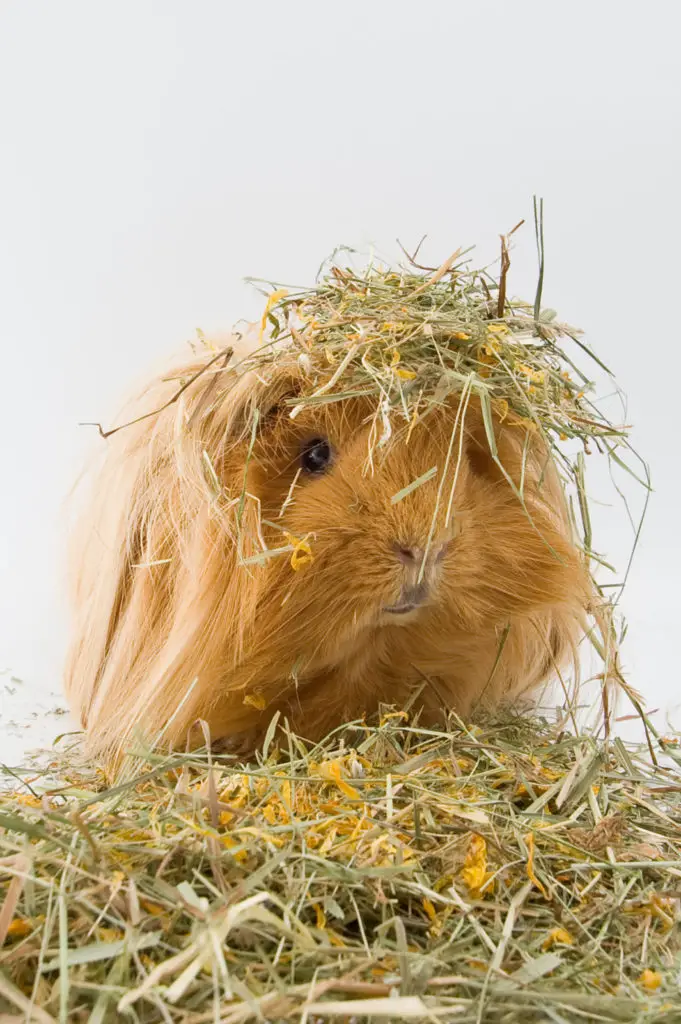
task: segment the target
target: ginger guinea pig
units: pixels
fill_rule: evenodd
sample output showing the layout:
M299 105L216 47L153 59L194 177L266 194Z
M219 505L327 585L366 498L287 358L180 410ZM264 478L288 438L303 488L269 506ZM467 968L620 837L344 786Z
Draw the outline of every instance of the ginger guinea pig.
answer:
M451 396L378 448L376 396L357 396L292 408L311 386L294 352L252 369L221 363L208 351L147 388L128 418L138 420L109 436L84 519L75 534L73 635L66 670L66 691L86 730L90 753L115 758L129 749L135 733L163 746L204 741L196 721L206 721L213 739L253 749L277 710L301 736L317 740L342 723L373 714L381 705L412 706L422 723L442 724L448 709L466 715L481 702L490 705L532 690L558 671L573 652L589 590L582 557L572 539L558 475L540 440L512 417L494 423L499 464L492 458L479 403ZM402 497L400 493L425 476L425 481ZM516 492L522 478L524 507Z

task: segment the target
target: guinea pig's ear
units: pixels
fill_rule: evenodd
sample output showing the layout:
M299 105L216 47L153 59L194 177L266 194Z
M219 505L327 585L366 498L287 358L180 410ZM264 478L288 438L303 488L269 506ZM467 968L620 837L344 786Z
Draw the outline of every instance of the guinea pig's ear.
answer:
M474 473L486 479L498 482L510 478L518 487L522 478L527 484L539 480L551 460L545 443L532 424L526 423L506 411L502 414L492 406L490 415L484 418L480 401L476 399L470 403L465 422L466 449L470 466ZM496 450L496 459L492 451L491 439ZM490 430L494 438L488 435Z

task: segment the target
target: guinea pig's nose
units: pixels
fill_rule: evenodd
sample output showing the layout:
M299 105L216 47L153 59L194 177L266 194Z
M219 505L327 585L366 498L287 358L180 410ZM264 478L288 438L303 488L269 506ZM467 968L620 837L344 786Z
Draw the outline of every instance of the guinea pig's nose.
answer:
M399 561L408 566L420 563L424 557L424 550L418 547L414 546L403 545L396 541L393 546Z
M416 565L420 566L424 560L426 553L423 548L406 544L395 542L393 547L399 561L408 567L412 567ZM449 542L439 542L434 544L429 548L428 553L427 560L429 564L440 563L444 558L447 552L449 546Z

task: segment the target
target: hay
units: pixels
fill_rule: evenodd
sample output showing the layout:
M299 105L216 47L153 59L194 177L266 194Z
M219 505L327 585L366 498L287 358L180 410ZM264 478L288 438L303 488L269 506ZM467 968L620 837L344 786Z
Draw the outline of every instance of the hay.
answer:
M290 734L282 750L265 749L256 763L237 767L204 752L147 761L129 781L111 787L95 768L74 767L78 750L67 748L39 774L25 768L21 789L0 794L0 883L2 887L0 1004L12 1020L221 1022L409 1019L501 1022L680 1021L681 778L677 767L653 767L641 752L616 740L609 750L589 736L559 735L548 724L507 717L470 728L454 718L446 731L422 730L402 713L385 713L379 726L345 728L312 749ZM659 748L675 755L679 738L659 739Z

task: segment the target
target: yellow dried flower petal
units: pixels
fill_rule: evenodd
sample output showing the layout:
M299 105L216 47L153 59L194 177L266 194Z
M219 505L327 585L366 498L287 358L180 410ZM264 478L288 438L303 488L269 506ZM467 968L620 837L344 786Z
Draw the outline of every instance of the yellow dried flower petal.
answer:
M326 916L324 911L321 905L317 903L313 904L316 915L316 927L323 930L326 926Z
M546 900L550 898L544 886L536 876L534 869L534 863L535 841L534 833L530 832L524 838L528 853L528 857L526 865L526 872L528 877L533 883L542 893Z
M557 927L552 930L547 937L542 945L542 949L546 951L552 948L555 944L559 943L565 945L572 945L574 941L571 935L565 928Z
M465 341L466 340L470 340L470 335L463 332L454 332L453 337L457 340Z
M33 930L33 926L30 921L23 918L15 918L10 924L7 930L7 935L13 937L23 937L28 934Z
M293 550L290 561L291 566L294 571L298 571L311 563L314 557L309 543L307 538L297 538L287 532L284 535L289 543L293 546Z
M489 333L496 334L501 334L508 333L509 329L505 324L499 324L491 323L493 324L488 324L487 329Z
M262 317L260 331L260 339L261 344L266 328L268 318L274 306L283 298L287 296L288 292L286 289L278 289L269 296Z
M258 710L263 710L266 708L267 704L266 700L262 694L258 693L248 694L243 698L243 704L254 708Z
M425 897L422 902L423 907L430 921L433 922L437 919L437 914L435 910L434 906L432 902L429 898Z
M317 776L328 781L334 782L343 794L352 799L361 799L361 795L357 789L349 784L342 776L342 766L338 759L311 766Z
M380 722L381 727L391 720L399 719L406 722L410 719L407 711L402 710L400 711L386 713L381 717Z
M543 383L545 378L545 372L540 370L536 370L529 366L518 362L514 364L514 369L518 370L530 379L533 383Z
M477 834L472 837L461 874L462 879L472 894L476 895L492 874L487 869L487 850L485 838Z
M411 380L415 379L417 375L415 371L407 370L408 369L397 368L395 372L398 377L403 380Z
M140 900L140 905L145 911L153 916L159 916L163 914L166 908L143 897Z
M649 991L655 991L662 985L662 975L657 971L645 968L639 977L638 982L644 988Z
M13 795L17 802L25 806L36 808L41 808L42 805L40 799L29 793L17 793Z

